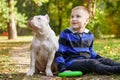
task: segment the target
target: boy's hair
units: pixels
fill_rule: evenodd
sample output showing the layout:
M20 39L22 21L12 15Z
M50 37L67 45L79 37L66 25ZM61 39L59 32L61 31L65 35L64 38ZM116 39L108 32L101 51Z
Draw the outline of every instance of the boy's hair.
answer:
M77 10L83 10L89 14L90 16L89 11L86 7L82 6L77 6L73 8L72 11Z

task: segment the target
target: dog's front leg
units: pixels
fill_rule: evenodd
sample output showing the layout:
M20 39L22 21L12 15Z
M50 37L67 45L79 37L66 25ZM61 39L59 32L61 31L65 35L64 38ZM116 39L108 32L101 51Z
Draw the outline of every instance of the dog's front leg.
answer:
M27 76L32 76L35 72L35 65L36 57L36 53L33 49L31 52L31 56L30 54L31 57L30 68L31 69L27 72Z
M49 54L47 63L46 70L45 71L47 76L53 76L51 69L52 64L54 59L55 53L56 52L53 52Z

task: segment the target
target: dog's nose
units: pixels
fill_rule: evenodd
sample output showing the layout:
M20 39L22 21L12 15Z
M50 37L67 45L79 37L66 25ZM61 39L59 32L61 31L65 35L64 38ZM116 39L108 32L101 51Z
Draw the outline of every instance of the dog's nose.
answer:
M31 22L33 19L33 17L31 17L28 21L28 25L31 26Z
M31 17L28 21L28 23L32 22L30 21L33 20L33 17Z

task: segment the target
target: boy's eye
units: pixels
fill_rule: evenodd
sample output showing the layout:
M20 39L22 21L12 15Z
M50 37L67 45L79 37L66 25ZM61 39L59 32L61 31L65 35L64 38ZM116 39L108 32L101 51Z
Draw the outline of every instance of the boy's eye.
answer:
M82 16L78 15L76 17L78 18Z
M74 15L76 16L71 16L71 18L80 18L82 16L78 15Z
M74 16L71 16L71 18L74 18Z

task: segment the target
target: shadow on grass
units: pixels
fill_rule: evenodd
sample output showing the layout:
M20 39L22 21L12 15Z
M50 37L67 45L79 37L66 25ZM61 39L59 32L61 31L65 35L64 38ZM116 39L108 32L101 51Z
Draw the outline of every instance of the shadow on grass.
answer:
M17 74L0 74L0 80L23 80L25 77L25 73L21 73Z
M48 76L36 74L32 76L26 76L26 74L24 73L19 73L17 74L0 74L0 80L61 80L61 78L56 76L50 77L46 77ZM66 80L66 79L65 78L65 80Z
M40 79L40 76L38 75L30 76L26 76L26 74L24 73L19 73L17 74L0 74L0 80L33 80ZM44 79L43 78L43 80L44 80ZM48 80L48 79L47 78L47 80Z
M100 75L93 73L88 74L78 77L59 77L56 75L52 77L48 77L44 75L36 74L32 76L26 76L26 74L24 73L19 73L15 74L0 74L0 80L120 80L119 74L117 75Z

